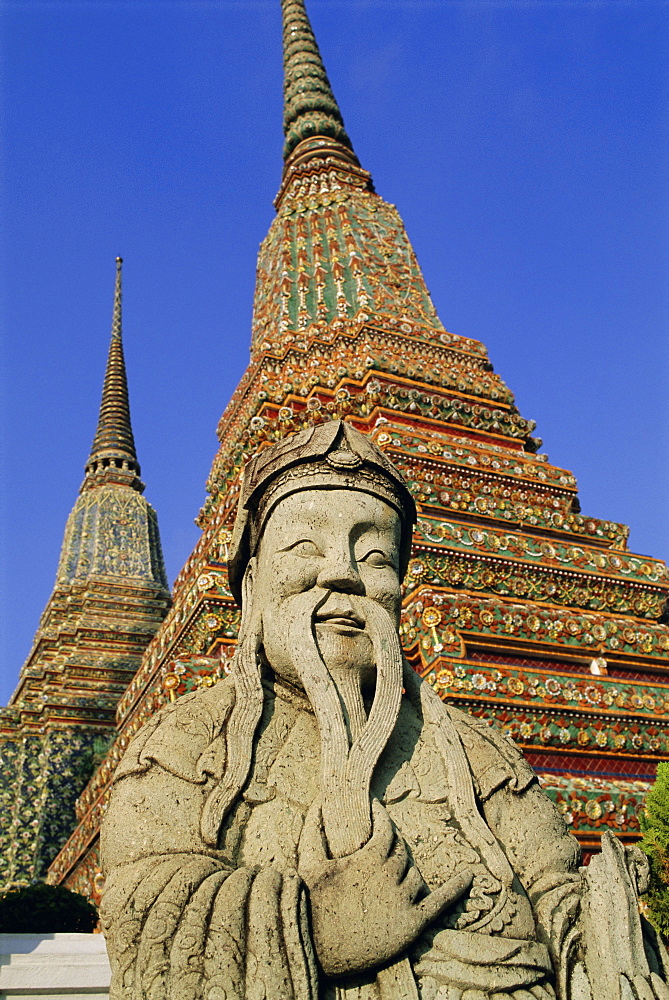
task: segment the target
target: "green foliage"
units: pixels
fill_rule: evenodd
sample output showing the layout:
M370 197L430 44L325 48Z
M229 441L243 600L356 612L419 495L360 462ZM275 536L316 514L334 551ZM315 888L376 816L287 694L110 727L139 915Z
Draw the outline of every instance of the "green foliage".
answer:
M649 859L651 872L649 891L643 896L648 908L648 916L663 936L669 935L669 762L658 764L655 784L651 788L645 803L645 813L639 817L644 836L639 845Z
M6 890L0 894L0 933L27 933L44 934L68 932L91 933L99 920L97 910L85 897L60 886L54 886L43 883L35 883L24 887Z

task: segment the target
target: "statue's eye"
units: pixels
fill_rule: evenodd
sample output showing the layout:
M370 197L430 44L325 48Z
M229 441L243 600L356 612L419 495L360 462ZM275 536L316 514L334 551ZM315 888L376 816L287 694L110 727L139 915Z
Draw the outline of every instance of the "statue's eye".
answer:
M362 555L358 561L375 568L381 568L394 565L392 559L385 551L374 549Z
M311 539L301 539L286 548L284 551L288 551L296 555L303 557L321 556L322 554L317 545Z

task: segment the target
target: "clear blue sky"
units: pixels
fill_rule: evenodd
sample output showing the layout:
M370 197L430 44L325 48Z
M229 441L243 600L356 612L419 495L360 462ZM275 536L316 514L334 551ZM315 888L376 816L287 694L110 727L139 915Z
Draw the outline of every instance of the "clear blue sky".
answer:
M11 693L53 584L66 516L74 503L95 428L110 328L115 255L125 257L124 333L134 431L148 499L157 507L169 577L173 580L198 538L194 523L216 446L215 426L247 362L256 251L271 221L281 165L281 65L279 0L49 0L4 0L1 9L3 38L2 433L0 663L2 704ZM311 0L309 7L326 64L356 150L383 197L399 206L443 322L451 331L483 340L525 417L535 419L549 459L577 474L584 513L630 523L632 549L669 559L669 349L667 345L669 246L667 176L669 7L660 1Z

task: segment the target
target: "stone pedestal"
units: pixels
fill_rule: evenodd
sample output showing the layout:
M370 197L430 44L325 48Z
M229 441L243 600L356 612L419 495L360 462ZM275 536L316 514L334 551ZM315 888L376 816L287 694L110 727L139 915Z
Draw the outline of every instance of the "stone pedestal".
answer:
M0 1000L20 1000L31 997L38 997L42 1000L107 1000L109 995L110 969L103 936L99 934L62 933L49 935L27 934L0 934Z

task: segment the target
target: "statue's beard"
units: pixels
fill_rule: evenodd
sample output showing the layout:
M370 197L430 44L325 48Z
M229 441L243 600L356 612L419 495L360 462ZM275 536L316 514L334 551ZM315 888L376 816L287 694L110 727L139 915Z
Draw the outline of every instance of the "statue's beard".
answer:
M386 610L374 600L356 595L346 595L346 603L365 624L357 636L354 629L341 634L332 626L318 621L318 612L330 599L330 592L318 588L295 596L291 603L290 647L294 652L294 666L315 713L321 741L321 802L324 825L332 857L345 856L360 848L371 837L371 809L370 788L373 771L396 723L402 695L402 654L395 624ZM365 689L375 675L376 682L368 715L365 706Z
M321 741L320 785L322 815L331 855L338 858L353 853L369 840L372 830L370 785L375 767L395 727L402 696L403 658L396 626L389 613L377 602L358 595L346 595L347 604L365 622L359 636L338 634L331 626L317 623L317 613L331 595L327 590L316 588L292 598L288 640L293 654L292 665L314 711ZM253 752L253 743L262 712L264 696L261 681L262 620L260 611L247 600L232 670L237 697L227 722L227 760L221 779L207 799L201 817L201 832L205 843L216 845L223 822L248 778ZM364 697L374 688L368 714Z
M341 694L353 684L356 690L363 692L366 701L373 697L376 678L376 656L373 639L367 627L359 630L353 629L342 629L317 619L313 633L320 655ZM347 602L360 617L364 618L364 601L357 598L347 598ZM354 738L358 735L358 731L349 734ZM344 701L347 702L347 697L344 693ZM299 674L299 662L296 666Z

